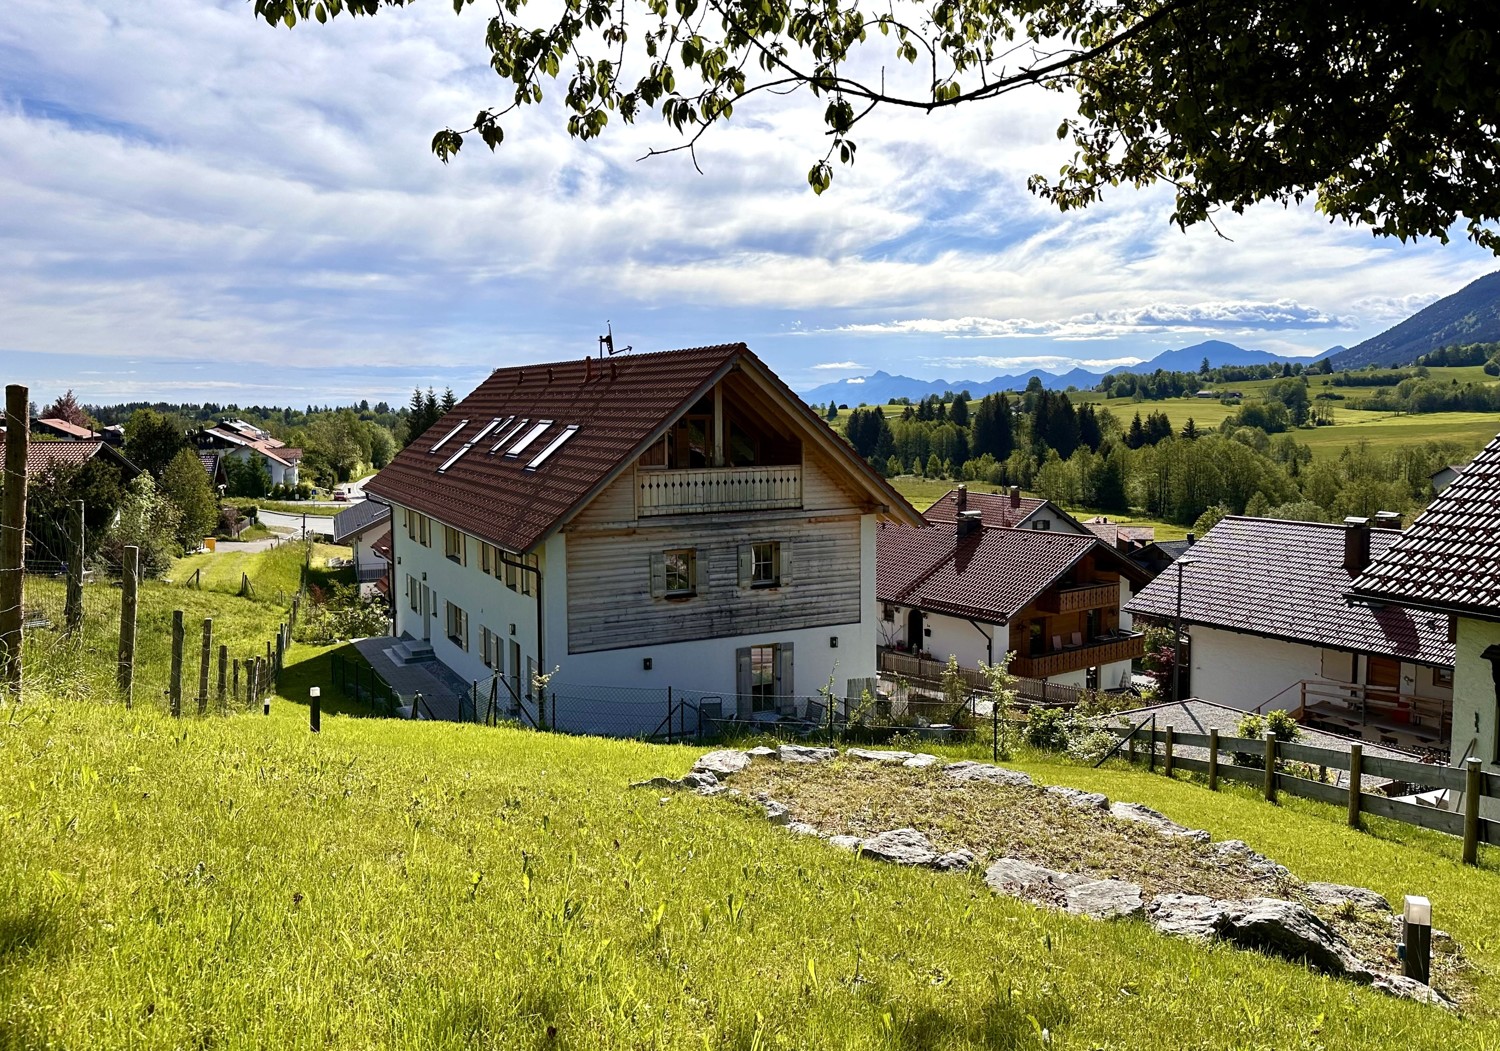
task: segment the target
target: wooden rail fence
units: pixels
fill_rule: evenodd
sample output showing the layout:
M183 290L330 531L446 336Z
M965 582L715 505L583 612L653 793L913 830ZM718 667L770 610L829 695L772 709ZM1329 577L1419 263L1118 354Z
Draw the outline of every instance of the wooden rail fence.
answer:
M1154 762L1160 755L1163 772L1169 776L1178 768L1207 775L1210 789L1215 791L1220 779L1258 785L1267 801L1275 803L1280 792L1347 807L1349 826L1359 828L1365 812L1463 838L1462 860L1465 864L1476 865L1478 844L1500 844L1500 822L1480 816L1483 799L1500 799L1500 775L1483 771L1481 760L1471 757L1460 768L1363 754L1361 744L1353 744L1348 751L1283 742L1268 733L1264 740L1220 736L1216 729L1206 734L1177 732L1169 725L1163 730L1111 727L1108 731L1129 742L1132 761L1138 739ZM1457 793L1462 807L1448 811L1362 791L1364 775ZM1292 774L1280 765L1289 761L1318 768L1320 776L1328 769L1348 771L1346 787ZM1220 758L1223 753L1256 759L1260 763L1231 763ZM1205 749L1206 759L1179 754L1181 748Z

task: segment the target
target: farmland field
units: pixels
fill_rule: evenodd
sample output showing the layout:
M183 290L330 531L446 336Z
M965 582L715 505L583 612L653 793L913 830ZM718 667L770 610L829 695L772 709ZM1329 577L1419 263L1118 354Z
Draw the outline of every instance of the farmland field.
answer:
M627 789L629 781L686 771L697 750L478 727L328 716L314 738L299 705L277 701L272 714L174 722L154 711L42 700L0 722L0 778L7 848L0 856L0 1043L17 1048L871 1048L1481 1048L1500 1042L1492 1001L1500 955L1500 878L1488 847L1480 870L1460 868L1455 840L1375 820L1367 834L1345 828L1339 809L1291 800L1275 810L1244 791L1218 792L1125 768L1092 770L1038 755L1017 764L1045 783L1067 783L1152 806L1185 823L1244 840L1309 878L1367 885L1392 898L1421 891L1472 960L1479 1005L1460 1019L1253 953L1163 938L1141 921L1102 924L993 897L977 877L882 866L770 825L743 801Z

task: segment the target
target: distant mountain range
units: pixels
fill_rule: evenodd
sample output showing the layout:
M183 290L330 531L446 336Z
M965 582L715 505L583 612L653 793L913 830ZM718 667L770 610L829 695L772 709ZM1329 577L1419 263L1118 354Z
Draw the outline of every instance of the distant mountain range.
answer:
M1205 357L1212 367L1310 362L1344 349L1334 348L1315 358L1278 356L1264 351L1246 349L1224 341L1210 340L1192 346L1163 352L1151 360L1130 366L1120 366L1097 372L1079 367L1061 375L1036 370L1010 375L998 375L987 380L947 379L924 380L878 371L866 377L857 377L824 384L801 395L808 403L825 405L831 400L841 404L882 404L903 396L917 401L930 395L967 390L973 398L1002 391L1023 390L1034 376L1048 389L1059 390L1072 386L1082 389L1093 388L1107 375L1123 372L1148 373L1161 369L1169 371L1197 371Z
M1500 270L1476 280L1455 293L1437 301L1392 328L1353 347L1332 355L1332 365L1337 370L1354 369L1370 366L1392 367L1410 364L1420 355L1442 347L1471 343L1500 341Z
M1335 346L1314 357L1284 357L1215 340L1165 352L1148 361L1098 372L1079 367L1059 375L1038 370L983 379L924 380L882 372L824 384L802 394L807 403L825 405L831 400L841 404L882 404L903 396L916 400L932 395L967 390L974 398L1001 391L1022 390L1036 376L1047 389L1092 388L1106 375L1119 372L1196 371L1206 356L1211 367L1319 361L1327 357L1336 371L1370 366L1393 367L1411 364L1420 355L1442 347L1479 342L1500 342L1500 270L1426 307L1399 324L1351 348Z

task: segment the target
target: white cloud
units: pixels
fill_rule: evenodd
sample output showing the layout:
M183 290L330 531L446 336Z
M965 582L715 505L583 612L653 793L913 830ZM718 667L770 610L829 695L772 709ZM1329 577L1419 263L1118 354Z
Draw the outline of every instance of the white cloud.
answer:
M1145 359L1132 356L1112 358L1086 358L1078 359L1057 355L1015 356L1006 357L977 355L928 358L923 359L924 363L936 369L986 369L1000 374L1026 372L1035 369L1060 374L1079 367L1094 371L1105 371L1113 368L1138 364Z
M809 366L812 370L857 370L866 368L866 366L854 361L844 361L840 362L830 362L820 363Z

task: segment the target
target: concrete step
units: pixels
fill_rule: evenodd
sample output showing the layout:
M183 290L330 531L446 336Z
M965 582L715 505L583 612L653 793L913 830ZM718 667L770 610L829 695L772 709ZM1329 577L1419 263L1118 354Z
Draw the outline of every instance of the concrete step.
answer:
M386 651L394 662L404 665L434 662L436 658L432 646L428 642L417 640L404 640Z

